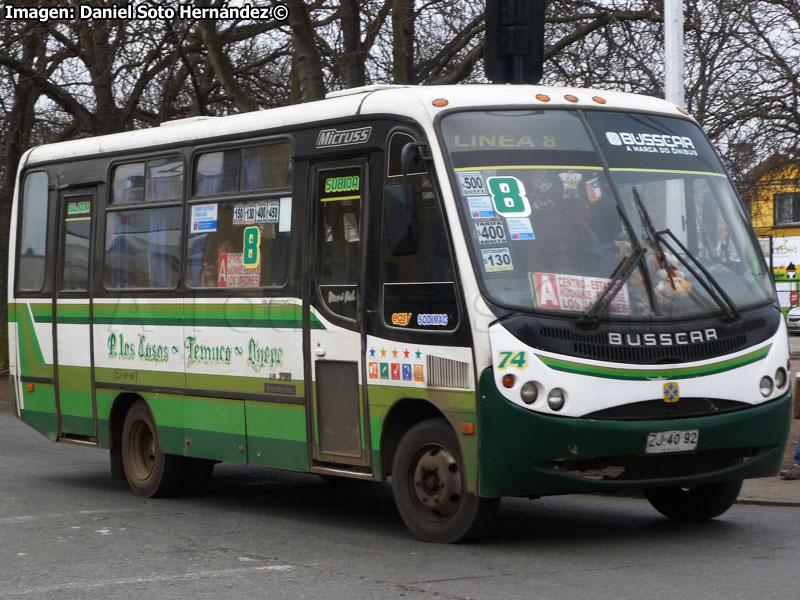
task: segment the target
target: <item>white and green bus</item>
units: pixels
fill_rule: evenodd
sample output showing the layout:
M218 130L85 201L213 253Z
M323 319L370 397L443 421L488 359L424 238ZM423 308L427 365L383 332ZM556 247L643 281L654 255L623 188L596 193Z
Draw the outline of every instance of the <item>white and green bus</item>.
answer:
M463 86L449 87L374 86L333 93L324 101L220 118L197 117L149 129L36 147L21 160L13 205L8 296L12 399L19 418L54 441L110 449L111 474L145 497L201 491L218 461L392 483L397 506L408 528L424 540L451 542L474 536L489 524L500 498L641 488L657 510L674 519L711 519L731 507L745 478L775 474L781 462L790 416L787 334L771 280L746 213L718 156L692 117L669 102L630 94L527 86Z

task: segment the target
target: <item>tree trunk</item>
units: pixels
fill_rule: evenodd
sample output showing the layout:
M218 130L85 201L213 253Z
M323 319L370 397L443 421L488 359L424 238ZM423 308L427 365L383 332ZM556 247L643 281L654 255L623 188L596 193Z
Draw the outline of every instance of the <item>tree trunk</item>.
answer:
M300 97L304 102L309 101L323 99L325 94L321 61L315 40L315 32L310 17L308 8L302 0L287 0L289 11L288 19L291 29L295 52L293 57L300 86ZM292 89L292 97L297 96L296 92Z

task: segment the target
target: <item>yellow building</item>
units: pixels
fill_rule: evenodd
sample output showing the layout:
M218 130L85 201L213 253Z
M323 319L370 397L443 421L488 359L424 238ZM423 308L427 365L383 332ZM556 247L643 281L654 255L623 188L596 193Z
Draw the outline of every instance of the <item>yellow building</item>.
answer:
M758 237L800 237L800 161L793 161L785 156L776 154L764 161L747 175L743 195L750 200L752 222Z

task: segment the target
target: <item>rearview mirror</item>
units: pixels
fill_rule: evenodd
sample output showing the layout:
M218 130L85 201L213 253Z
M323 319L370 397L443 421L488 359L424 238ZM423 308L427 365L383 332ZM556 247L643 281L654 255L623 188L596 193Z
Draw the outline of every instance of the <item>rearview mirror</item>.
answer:
M385 189L384 214L384 230L387 240L390 253L399 256L415 254L418 250L419 242L418 227L413 188L410 183L388 184Z

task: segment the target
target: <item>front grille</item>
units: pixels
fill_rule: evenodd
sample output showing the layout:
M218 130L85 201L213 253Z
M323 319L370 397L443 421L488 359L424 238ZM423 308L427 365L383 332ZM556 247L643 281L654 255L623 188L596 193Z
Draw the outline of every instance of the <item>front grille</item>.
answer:
M673 419L703 416L744 409L752 406L745 403L731 400L704 398L682 397L678 402L667 403L662 399L637 402L605 409L581 416L582 418L604 420L637 420L660 419Z
M563 348L566 342L571 348L567 353L573 356L605 361L638 364L666 364L698 361L729 354L745 349L768 339L774 331L765 318L755 318L736 325L716 328L718 339L682 345L660 346L651 346L611 345L608 341L608 331L581 332L571 329L569 324L544 326L538 329L543 348L549 348L554 342ZM625 330L614 328L626 335ZM647 331L657 333L656 328ZM632 327L631 331L641 331Z

